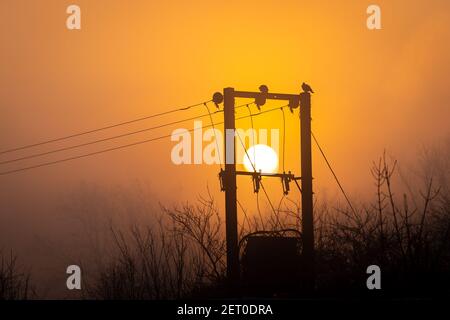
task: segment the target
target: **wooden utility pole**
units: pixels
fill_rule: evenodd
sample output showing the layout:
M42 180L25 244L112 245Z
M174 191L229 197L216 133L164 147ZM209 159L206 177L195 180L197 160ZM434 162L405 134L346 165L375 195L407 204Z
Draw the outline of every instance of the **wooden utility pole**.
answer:
M235 97L233 88L224 88L224 125L225 169L224 181L225 193L226 228L227 265L227 277L232 290L236 289L239 283L240 274L240 270L238 246L238 234L237 211L237 198L235 148Z
M314 290L315 282L315 272L314 261L315 257L314 248L313 204L312 175L311 135L311 95L307 92L302 92L300 96L301 148L301 171L302 201L302 231L303 245L302 260L305 270L305 275L303 284L307 292L311 292Z

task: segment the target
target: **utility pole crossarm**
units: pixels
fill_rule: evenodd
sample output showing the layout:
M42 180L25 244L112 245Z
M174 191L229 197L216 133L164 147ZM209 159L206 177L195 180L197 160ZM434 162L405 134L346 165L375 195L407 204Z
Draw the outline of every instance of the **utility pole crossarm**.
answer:
M300 95L293 94L273 93L263 93L266 98L266 99L273 100L284 100L288 101L295 100L299 101L300 97ZM238 91L234 91L234 97L237 98L248 98L255 99L260 96L261 96L262 92L256 92Z
M266 173L241 171L236 171L236 175L252 176L256 174L257 175L267 177L285 178L285 177L289 178L293 180L298 180L302 178L298 177L295 177L295 175L291 173Z

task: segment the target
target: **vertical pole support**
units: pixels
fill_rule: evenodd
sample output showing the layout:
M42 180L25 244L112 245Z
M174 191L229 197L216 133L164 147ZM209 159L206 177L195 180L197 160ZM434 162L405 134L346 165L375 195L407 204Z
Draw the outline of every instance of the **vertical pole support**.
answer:
M238 287L240 276L240 271L238 245L237 201L236 169L235 152L235 101L234 88L224 88L224 125L225 133L224 137L225 155L225 172L224 176L225 196L226 226L227 269L227 278L232 291L236 291Z
M314 290L315 282L315 262L313 214L313 201L312 178L312 166L311 143L311 95L307 92L300 93L301 150L301 162L302 210L302 214L303 258L303 265L305 269L305 277L303 283L304 287L307 292L311 292Z

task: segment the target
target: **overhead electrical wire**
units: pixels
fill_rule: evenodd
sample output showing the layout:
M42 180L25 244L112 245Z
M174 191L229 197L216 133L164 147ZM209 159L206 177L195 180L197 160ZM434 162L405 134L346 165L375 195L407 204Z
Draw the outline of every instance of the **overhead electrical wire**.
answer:
M222 169L222 162L221 157L220 150L217 137L215 128L214 123L212 116L212 115L206 102L204 105L208 112L211 124L213 131L213 132L215 139L217 151L219 159L220 166ZM217 113L218 111L214 112Z
M280 224L278 215L274 206L267 192L261 180L260 183L260 184L263 191L265 195L270 206L274 213L276 218L277 218L277 224ZM257 172L255 164L254 165L245 147L245 145L238 132L236 130L236 135L237 135L243 147L247 157L249 160L252 166L255 173Z
M265 188L261 180L260 185L261 183L261 187L267 199L270 206L274 213L277 220L277 224L281 225L277 212ZM256 160L254 164L247 151L244 143L237 130L236 133L236 134L242 146L243 147L247 157L249 160L252 166L255 173L257 172L255 164L256 164ZM288 106L287 104L286 106L283 106L279 108L282 109ZM277 110L275 109L270 109L273 110ZM257 115L260 114L259 112Z
M255 135L253 119L253 115L249 104L246 105L246 106L249 112L250 117L250 121L252 130L252 134L253 144L254 145L256 140L255 139ZM256 193L256 204L257 210L263 229L265 229L265 224L260 210L259 197L259 193ZM255 165L256 163L256 150L254 150L253 155Z
M249 112L251 124L252 132L252 137L253 141L252 142L254 147L255 143L255 135L253 119L253 115L250 107L248 103L246 106ZM254 158L254 162L256 165L256 152L253 153Z
M80 132L57 138L47 140L10 149L0 151L0 155L30 148L47 144L85 135L105 130L137 122L157 117L173 113L180 111L185 111L195 107L204 105L202 104L211 102L211 100L206 101L184 107L178 108L163 112L134 119L105 126L99 128L86 131Z
M89 142L66 147L60 148L53 150L21 157L4 161L0 161L0 165L11 163L15 162L34 158L51 154L70 150L103 142L137 134L153 130L180 123L187 121L193 120L207 116L209 116L213 127L216 141L219 159L221 164L221 157L216 134L212 117L212 114L216 114L224 111L222 110L218 110L212 113L210 111L206 101L203 105L207 108L208 114L206 114L177 121L172 122L157 126L146 128L131 132L106 138L96 140ZM31 145L29 146L35 146L58 141L64 138L57 138L59 139L47 140L50 142L43 142L39 144ZM240 108L244 106L248 107L249 103L242 105L238 106L234 109ZM178 110L187 110L193 106L189 107L182 108ZM18 150L25 149L25 147L20 148L12 149L10 150ZM82 135L81 132L80 134L69 136L66 138ZM96 129L95 131L91 130L90 132L95 132L103 129ZM121 125L127 124L124 121ZM84 132L87 134L89 132ZM145 118L148 119L149 117Z
M244 215L244 220L242 224L243 228L245 228L245 222L247 221L248 226L250 231L251 227L250 222L250 220L249 220L245 209L241 203L237 198L236 200L237 204L238 204L242 211Z
M30 148L64 140L101 131L108 129L125 125L175 112L188 110L202 104L197 104L153 115L151 116L143 117L136 119L96 129L78 133L59 138L49 140L38 143L28 145L7 150L0 152L0 155ZM0 161L0 165L11 163L60 152L69 150L94 144L128 136L168 126L186 121L188 121L198 118L196 117L186 119L169 123L163 125L147 128L132 132L107 138L97 140L72 146L57 149L8 160ZM211 121L211 113L207 105L208 101L203 103L206 107ZM235 107L235 109L250 105L248 104L245 104ZM218 110L212 113L212 115L224 111L222 110ZM203 117L207 115L200 115L199 118ZM219 158L220 160L220 153Z
M260 207L259 198L259 192L257 192L256 195L256 200L257 210L259 217L260 218L263 229L265 229L265 223L263 219Z
M16 169L0 172L0 176L6 175L23 171L27 171L33 169L52 165L60 163L78 159L100 154L108 152L122 149L134 146L151 142L174 136L173 134L169 134L154 138L143 140L137 142L109 148L80 155L53 161ZM253 116L257 116L277 110L279 108L272 108L274 109L265 110L253 115ZM208 125L197 128L186 130L189 132L213 126L212 125ZM244 119L249 117L247 116L242 116L235 119L235 120L239 120ZM222 122L214 123L217 125L224 124L223 120Z
M332 174L336 182L348 204L353 213L356 215L356 212L352 204L343 187L338 178L329 161L326 156L317 139L312 131L311 130L311 135L317 146L326 163Z
M84 143L71 146L65 147L60 148L49 151L34 154L4 161L0 161L0 165L11 163L15 162L34 158L59 152L66 151L78 148L95 144L112 140L129 136L158 129L177 124L184 122L193 120L205 117L210 116L212 122L212 116L208 109L209 113L197 116L175 121L156 126L151 127L138 130L114 136L96 140ZM219 113L224 111L218 110L213 113L214 114Z

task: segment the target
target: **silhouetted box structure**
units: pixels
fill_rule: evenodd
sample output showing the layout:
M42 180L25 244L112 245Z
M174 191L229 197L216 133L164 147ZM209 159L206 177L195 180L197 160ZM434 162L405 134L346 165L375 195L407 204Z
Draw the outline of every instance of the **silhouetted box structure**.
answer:
M244 289L248 295L261 296L277 296L292 295L299 292L301 277L301 240L297 237L252 236L247 239L246 246L243 253L242 262L243 279Z

